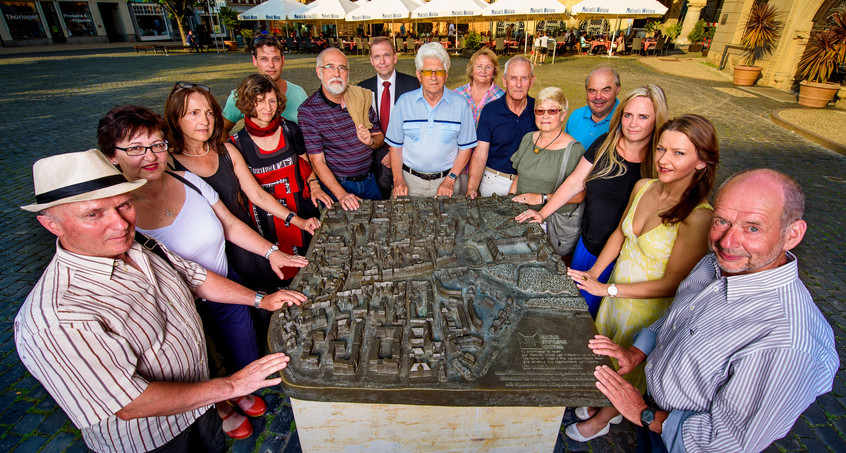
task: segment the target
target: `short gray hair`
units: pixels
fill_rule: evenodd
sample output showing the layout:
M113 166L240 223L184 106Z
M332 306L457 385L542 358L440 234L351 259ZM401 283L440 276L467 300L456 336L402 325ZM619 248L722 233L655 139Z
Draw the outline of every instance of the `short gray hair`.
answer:
M535 101L535 106L539 106L548 100L555 102L564 112L569 111L569 104L567 99L563 90L557 87L546 87L537 94Z
M621 86L620 76L616 70L610 67L606 66L599 66L591 71L587 76L585 80L585 89L587 89L589 84L590 79L596 72L601 71L610 71L614 77L614 81L617 87ZM660 127L660 126L656 124L656 127Z
M327 48L323 50L317 55L316 60L316 67L320 67L323 66L323 60L324 56L327 52L336 51L340 53L344 56L345 60L346 59L346 55L338 49L333 47L327 47Z
M442 64L445 70L449 72L450 64L450 58L445 48L438 42L423 44L419 49L415 57L415 65L417 70L421 70L423 63L423 59L432 58L439 60Z
M780 219L782 231L786 232L789 226L797 220L803 219L805 204L805 195L801 186L796 180L789 176L776 170L763 168L742 171L731 176L719 187L718 193L732 181L738 178L758 173L771 178L780 185L783 193L783 202L782 211Z
M531 62L527 57L520 55L513 57L506 61L504 68L504 73L503 71L504 76L507 76L508 72L509 65L513 62L518 63L524 63L528 65L530 69L530 75L534 76L533 70L533 66Z

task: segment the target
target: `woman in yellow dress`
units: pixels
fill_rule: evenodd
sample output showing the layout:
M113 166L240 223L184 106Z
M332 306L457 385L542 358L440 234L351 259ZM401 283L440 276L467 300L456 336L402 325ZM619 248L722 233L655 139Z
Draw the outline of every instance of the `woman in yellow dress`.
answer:
M642 179L635 185L624 217L605 245L594 266L586 272L570 269L568 273L580 288L594 295L603 296L596 321L598 332L625 348L632 345L635 334L661 317L669 306L680 283L707 251L707 234L710 224L712 209L705 199L713 187L719 156L718 140L712 124L704 117L697 115L686 115L670 120L659 129L660 136L654 158L658 179ZM583 442L608 433L611 424L622 420L614 407L600 408L577 408L576 417L584 421L567 427L566 432L569 437ZM644 393L646 388L643 364L624 377ZM608 284L598 282L598 274L616 258L617 262Z

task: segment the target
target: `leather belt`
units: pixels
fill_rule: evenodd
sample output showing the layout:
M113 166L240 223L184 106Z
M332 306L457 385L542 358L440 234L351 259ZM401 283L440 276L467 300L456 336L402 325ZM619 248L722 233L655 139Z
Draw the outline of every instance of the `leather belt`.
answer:
M371 174L370 172L359 175L348 177L337 177L338 180L350 181L355 182L361 182L367 179Z
M445 177L449 174L450 170L449 169L438 173L425 173L414 170L407 166L408 165L403 164L402 167L403 170L421 179L429 181L434 180Z
M489 167L486 167L485 170L497 176L503 177L513 181L517 176L518 175L506 173L495 170Z

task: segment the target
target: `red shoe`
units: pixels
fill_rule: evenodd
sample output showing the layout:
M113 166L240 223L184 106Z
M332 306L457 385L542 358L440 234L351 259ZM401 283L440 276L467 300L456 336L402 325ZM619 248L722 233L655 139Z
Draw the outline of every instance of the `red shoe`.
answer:
M240 409L247 415L253 417L257 417L266 413L266 403L262 398L251 394L250 394L231 400L237 404Z
M236 412L228 402L222 402L217 404L219 417L223 420L222 429L226 435L234 439L238 440L247 438L251 436L253 432L253 428L248 418Z

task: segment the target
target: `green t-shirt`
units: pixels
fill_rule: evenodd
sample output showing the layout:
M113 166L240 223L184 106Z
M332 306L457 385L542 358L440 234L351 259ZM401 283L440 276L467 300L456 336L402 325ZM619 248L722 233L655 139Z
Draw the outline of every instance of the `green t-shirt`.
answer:
M297 115L297 111L300 105L306 100L308 96L303 88L287 80L286 107L281 113L281 116L295 123L298 123ZM227 100L222 112L224 118L234 123L236 123L245 117L235 104L236 100L236 90L233 90Z
M578 141L573 141L562 149L543 149L538 153L533 152L535 147L532 139L533 131L524 136L517 150L511 157L512 165L517 171L518 178L516 190L517 194L530 193L552 194L556 189L562 165L566 165L565 175L572 173L585 151L584 147ZM566 205L561 208L565 212L572 210L572 206ZM569 147L570 151L566 163L562 161Z

